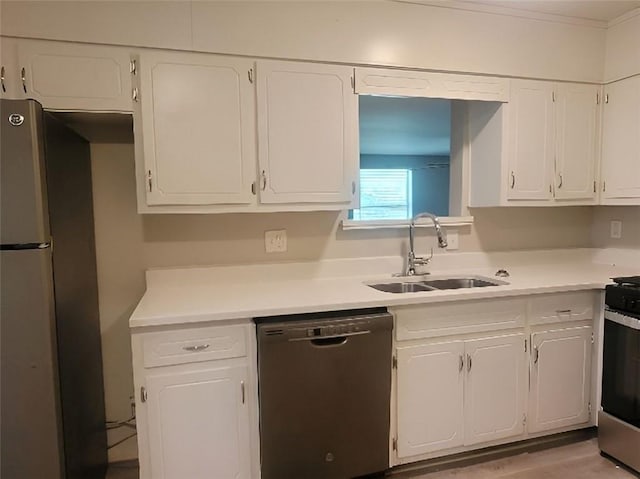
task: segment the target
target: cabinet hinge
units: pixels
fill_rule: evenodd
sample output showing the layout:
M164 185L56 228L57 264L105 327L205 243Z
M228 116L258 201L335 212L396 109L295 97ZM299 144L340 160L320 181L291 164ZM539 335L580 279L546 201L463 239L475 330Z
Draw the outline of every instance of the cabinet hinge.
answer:
M135 59L132 59L130 62L130 72L134 77L137 73L137 64Z
M248 70L248 76L249 82L253 84L253 70L252 68Z
M392 369L397 369L397 357L394 355L392 358Z
M591 333L591 343L594 344L595 342L594 333Z
M392 438L392 449L395 451L397 451L397 438L393 437L395 438Z
M142 403L144 403L146 402L148 397L147 395L147 391L145 387L141 387L140 392L140 399Z
M151 170L148 170L146 175L147 179L148 188L149 192L152 192L152 174Z
M590 401L588 404L588 416L590 420L592 416L592 406Z

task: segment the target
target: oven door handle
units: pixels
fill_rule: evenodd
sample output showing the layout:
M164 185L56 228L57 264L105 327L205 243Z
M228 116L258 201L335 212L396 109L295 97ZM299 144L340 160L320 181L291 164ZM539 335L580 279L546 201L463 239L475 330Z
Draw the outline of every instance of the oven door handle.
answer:
M640 319L620 313L616 311L610 310L605 310L604 317L605 319L635 330L640 330Z

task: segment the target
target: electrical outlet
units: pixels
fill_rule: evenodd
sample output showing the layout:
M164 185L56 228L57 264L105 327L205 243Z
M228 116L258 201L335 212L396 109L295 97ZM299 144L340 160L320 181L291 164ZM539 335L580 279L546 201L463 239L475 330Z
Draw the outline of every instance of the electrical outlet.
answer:
M286 230L272 230L268 231L265 231L265 251L268 253L279 253L287 251L287 235Z
M459 236L457 231L447 231L446 236L447 241L448 245L446 249L449 250L458 250L459 248Z
M610 237L614 239L621 239L622 235L622 221L618 220L614 220L610 222Z

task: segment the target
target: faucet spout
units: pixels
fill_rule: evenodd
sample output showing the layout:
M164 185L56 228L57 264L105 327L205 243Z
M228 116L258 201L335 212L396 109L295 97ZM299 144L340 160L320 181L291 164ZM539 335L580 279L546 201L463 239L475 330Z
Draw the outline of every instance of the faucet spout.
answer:
M441 227L440 222L437 216L431 213L427 212L423 212L414 216L411 222L410 233L414 231L415 226L415 222L420 219L427 218L431 219L433 223L435 228L438 241L439 248L446 248L448 245L445 235ZM410 237L410 248L413 252L413 239L411 234Z
M435 228L438 241L438 246L445 249L448 245L445 235L441 227L438 217L431 213L425 211L414 216L411 220L409 228L409 250L407 262L407 275L415 275L415 267L418 265L424 265L428 264L431 258L420 258L416 257L414 248L415 236L415 224L417 220L425 218L431 219Z

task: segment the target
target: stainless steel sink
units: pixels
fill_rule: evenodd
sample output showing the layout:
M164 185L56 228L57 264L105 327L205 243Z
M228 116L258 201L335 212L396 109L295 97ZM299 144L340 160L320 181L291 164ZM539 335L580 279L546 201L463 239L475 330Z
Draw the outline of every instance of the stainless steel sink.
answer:
M507 282L478 276L472 276L470 277L442 277L416 281L399 281L387 283L368 284L368 286L383 292L396 293L405 293L441 290L497 286L509 284Z
M430 286L436 289L452 289L469 288L493 286L504 284L504 282L495 282L485 279L475 278L458 278L436 279L423 281L422 284Z
M376 284L368 285L373 288L384 292L395 293L401 293L418 292L431 291L436 288L428 286L420 282L396 282L392 283Z

